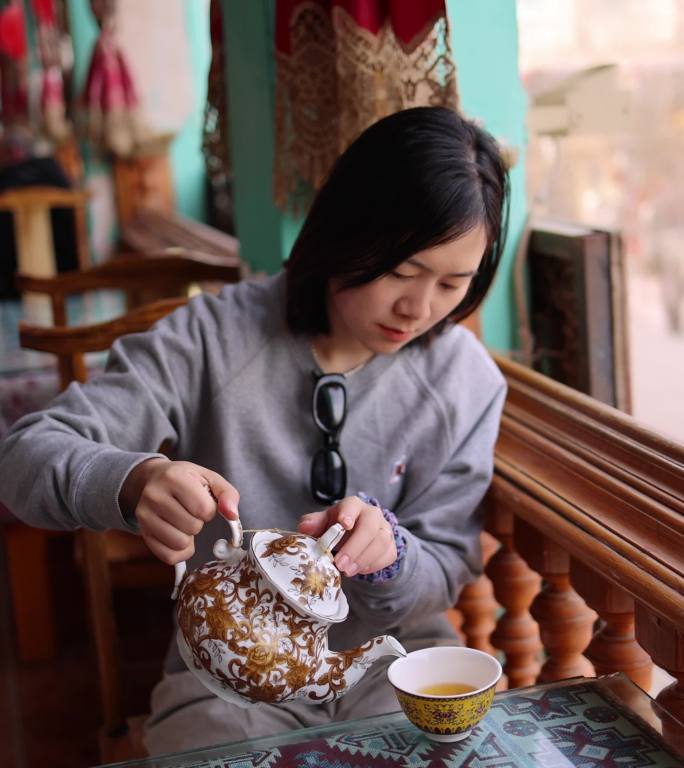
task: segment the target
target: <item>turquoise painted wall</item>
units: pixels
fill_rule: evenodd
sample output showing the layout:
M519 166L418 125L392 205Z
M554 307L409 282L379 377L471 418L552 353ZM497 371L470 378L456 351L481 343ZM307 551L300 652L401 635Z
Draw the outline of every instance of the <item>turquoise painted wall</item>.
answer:
M204 105L206 101L207 76L211 55L209 32L208 5L197 0L184 0L186 27L191 51L193 87L195 95L194 110L172 143L170 156L178 211L188 217L204 220L206 213L205 173L201 145ZM90 61L93 46L97 37L98 29L93 17L88 0L68 0L68 6L74 50L74 83L77 95L81 93ZM85 146L86 175L102 172L108 165L92 155ZM159 25L159 34L163 34L163 25Z
M76 93L80 95L86 77L92 50L98 35L98 28L91 11L88 0L68 0L67 4L74 51L74 85Z
M235 187L236 227L244 258L257 269L275 271L287 255L298 230L298 223L280 213L273 203L271 191L273 152L275 65L273 50L274 0L263 0L247 4L237 0L222 0L225 18L230 109L230 128ZM511 173L512 190L511 225L504 262L483 310L483 332L486 342L494 349L511 349L516 343L512 282L513 253L525 218L524 163L524 134L525 98L518 74L517 26L515 0L447 0L463 110L469 116L479 118L494 135L516 147L520 153L518 163Z
M451 27L451 42L456 63L462 111L468 116L483 120L486 127L497 139L504 140L519 151L519 159L510 176L512 192L509 235L505 255L494 285L486 301L482 314L483 337L492 349L509 350L517 345L517 323L515 319L513 291L513 260L515 247L523 228L527 209L526 204L524 171L526 135L525 131L526 97L519 77L517 21L515 0L446 0Z
M254 269L271 273L277 271L288 254L300 224L278 210L272 200L272 178L274 135L274 105L275 83L274 32L275 0L261 0L245 4L243 0L222 0L229 104L229 128L234 179L234 199L236 228L242 256Z
M190 46L194 99L193 110L182 130L174 139L171 146L171 160L176 198L176 207L180 214L199 220L205 220L207 211L206 190L206 176L201 144L204 119L204 109L207 93L207 77L211 59L211 45L209 29L208 3L195 0L185 0L185 15L186 29ZM163 24L159 32L163 35Z

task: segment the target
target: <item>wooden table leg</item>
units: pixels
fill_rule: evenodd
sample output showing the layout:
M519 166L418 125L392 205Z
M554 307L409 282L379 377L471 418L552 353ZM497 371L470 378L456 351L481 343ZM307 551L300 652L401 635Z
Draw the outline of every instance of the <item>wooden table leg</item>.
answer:
M17 640L17 656L22 661L33 661L46 660L54 657L55 649L54 611L47 559L47 546L49 531L30 527L20 523L10 523L3 527L6 544L7 561Z

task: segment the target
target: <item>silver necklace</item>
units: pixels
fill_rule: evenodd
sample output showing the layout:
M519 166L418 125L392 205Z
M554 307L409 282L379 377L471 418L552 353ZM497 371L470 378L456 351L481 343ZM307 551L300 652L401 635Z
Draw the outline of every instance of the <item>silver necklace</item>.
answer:
M363 368L374 356L346 371L339 372L345 376L350 377L351 376ZM313 344L311 344L310 347L312 355L316 363L321 370L323 370L323 367L318 357Z

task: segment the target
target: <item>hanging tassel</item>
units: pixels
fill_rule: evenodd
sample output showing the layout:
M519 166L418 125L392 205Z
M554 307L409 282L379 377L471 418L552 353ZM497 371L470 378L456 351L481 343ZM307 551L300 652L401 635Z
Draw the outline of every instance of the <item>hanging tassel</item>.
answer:
M32 8L37 21L38 43L42 68L41 107L44 131L58 145L65 141L71 134L71 127L66 118L66 110L63 79L61 67L59 31L57 27L57 18L55 0L32 0Z
M71 127L65 116L64 86L60 66L53 65L44 69L41 94L41 105L44 128L49 137L59 145L71 135Z
M111 24L105 24L95 46L84 90L83 100L87 111L89 134L94 142L119 157L130 157L140 142L141 134L137 119L136 111L138 100L130 72L121 52L116 44Z
M56 27L57 23L55 0L32 0L32 6L35 17L40 24Z

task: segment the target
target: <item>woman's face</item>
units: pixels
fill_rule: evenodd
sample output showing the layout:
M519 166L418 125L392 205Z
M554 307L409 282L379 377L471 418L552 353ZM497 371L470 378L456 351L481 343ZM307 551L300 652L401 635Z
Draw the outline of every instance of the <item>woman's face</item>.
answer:
M487 243L486 233L483 225L478 225L456 240L417 253L399 265L392 271L367 284L349 289L341 289L339 280L332 280L328 304L332 341L348 347L356 346L359 350L382 354L391 354L427 331L444 318L462 301L483 257Z

